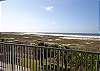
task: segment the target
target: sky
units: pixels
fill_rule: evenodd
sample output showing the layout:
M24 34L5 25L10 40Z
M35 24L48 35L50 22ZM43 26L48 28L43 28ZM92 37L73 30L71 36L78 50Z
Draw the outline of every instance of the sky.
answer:
M5 1L0 3L0 32L52 32L69 33L88 33L98 33L99 31L99 0L7 0Z

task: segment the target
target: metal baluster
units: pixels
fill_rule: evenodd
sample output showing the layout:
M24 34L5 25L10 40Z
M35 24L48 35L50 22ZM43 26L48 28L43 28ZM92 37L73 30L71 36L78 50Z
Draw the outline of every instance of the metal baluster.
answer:
M19 70L23 71L22 66L23 68L22 63L22 59L23 61L22 56L22 44L20 47L20 52L21 50L20 54L21 52L20 56L21 54L20 58L21 57L20 62L21 66L20 64L21 69Z
M43 57L42 61L43 71L44 71L44 48L42 48L42 53Z
M2 46L4 46L4 71L5 71L6 63L6 53L5 48L6 50L6 44Z
M2 59L1 62L1 66L3 70L3 57L0 59ZM2 46L2 57L4 55L3 50L3 43Z
M19 45L19 70L21 70L21 47Z
M14 61L15 71L16 69L16 45L14 45Z
M48 70L48 49L46 49L46 70Z
M10 63L9 65L10 56L9 58L10 54L10 46L8 44L7 49L8 47L7 58L7 68L9 68L9 67Z
M83 70L82 69L82 53L78 53L80 54L80 62L79 71Z
M4 43L3 45L3 71L4 69Z
M85 71L85 53L83 53L83 57L84 61L83 59L83 65Z
M4 54L5 56L4 51L4 43L3 46L3 71L4 69Z
M70 51L70 70L72 71L72 51Z
M6 71L6 51L7 45L5 43L4 48L4 70Z
M2 62L2 67L4 71L4 44L2 44L2 51L3 55L2 53L3 57Z
M83 71L85 70L85 53L83 53L83 57L82 55L83 59L83 61L82 62L84 70Z
M4 43L3 45L3 67L2 67L4 71Z
M14 43L14 68L16 71L16 45Z
M13 71L15 70L14 59L14 47L16 46L12 45L10 46L12 46L11 49L11 58L12 70Z
M11 68L9 67L10 65L10 45L8 45L8 63L7 68Z
M80 71L83 71L83 53L81 53L81 57L80 64L81 62L80 67Z
M69 58L70 52L68 51L69 52L65 51L64 52L64 57L65 69L66 71L68 68L69 63L70 65L70 59ZM66 61L66 57L67 55L67 59Z
M38 71L38 61L37 63L38 59L38 48L36 48L36 71Z
M71 50L70 52L71 56L70 57L70 61L71 59L70 64L70 70L72 71L72 54L73 54Z
M55 70L56 71L57 71L57 50L55 48L55 68L54 66Z
M63 71L64 67L64 51L62 49L62 71Z
M34 65L35 55L35 48L33 46L33 71L34 71L35 67L34 69Z
M54 71L55 71L55 49L53 50L54 54L54 58L53 62L54 68L53 67Z
M23 71L23 44L21 47L21 70Z
M8 59L8 45L6 45L6 71L7 71Z
M0 42L0 55L2 55L2 46ZM2 64L0 60L0 66L1 68ZM0 59L1 60L1 57Z
M55 51L57 52L56 56L57 60L57 64L56 62L57 66L56 64L57 68L57 71L59 71L59 50Z
M1 51L2 47L0 42L0 56L2 52ZM0 62L0 68L1 66L1 61ZM1 57L0 59L1 60Z
M41 47L40 49L40 53L39 56L40 54L39 61L39 68L40 66L39 71L41 71Z
M30 53L30 71L31 71L31 46L29 51Z
M18 46L16 44L16 59L17 71L18 71L18 56L19 58L18 53Z
M58 63L57 67L58 65L58 70L56 71L60 71L60 50L58 50Z
M50 71L51 71L51 48L50 51L50 64L49 62L50 66Z
M92 64L91 62L92 66L91 70L92 69L91 71L93 71L94 70L93 65L93 53L92 55Z
M27 46L27 71L28 71L28 65L29 67L28 62L29 64L28 60L28 55L29 57L28 53L29 55L29 50Z
M88 63L87 65L88 61L89 60L86 60L86 71L88 70ZM86 52L86 59L89 59L88 58L88 54Z
M3 45L4 57L3 62L4 66L3 67L5 71L5 45Z
M24 71L26 71L25 61L26 57L26 44L24 47Z
M0 49L1 47L1 57L3 54L3 46L2 43ZM0 65L1 69L3 65L2 62L2 57L1 60L1 65L0 63L1 67Z
M7 71L8 61L8 50L9 46L7 44L6 47L6 71Z
M7 59L7 57L8 53L7 55L8 51L7 52L8 48L7 43L5 46L5 71L7 68L7 62L8 64Z
M15 50L14 48L15 54L14 55L15 63L14 61L15 67L15 71L16 69L16 64L17 66L16 61L16 43L15 45Z
M27 46L27 71L31 70L30 69L30 47Z
M97 59L99 62L99 53Z
M99 58L99 54L97 54L97 58L96 65L96 71L100 71L100 63Z

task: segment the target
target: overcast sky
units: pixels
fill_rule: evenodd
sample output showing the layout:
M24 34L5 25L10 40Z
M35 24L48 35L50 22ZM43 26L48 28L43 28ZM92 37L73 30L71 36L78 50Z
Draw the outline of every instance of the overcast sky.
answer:
M99 0L6 0L5 2L1 3L0 4L0 31L17 32L62 32L66 33L71 32L81 32L81 33L85 32L90 33L90 32L95 33L99 32Z

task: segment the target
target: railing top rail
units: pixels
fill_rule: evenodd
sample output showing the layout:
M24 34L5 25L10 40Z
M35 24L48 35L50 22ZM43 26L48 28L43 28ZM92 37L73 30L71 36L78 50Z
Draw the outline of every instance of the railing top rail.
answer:
M10 42L12 43L4 42L0 42L0 44L11 45L18 46L31 47L43 48L48 49L60 50L67 51L75 52L84 53L92 54L96 54L100 55L100 52L90 51L85 51L72 49L59 48L50 47L42 46L31 45L23 44L18 44L14 43Z

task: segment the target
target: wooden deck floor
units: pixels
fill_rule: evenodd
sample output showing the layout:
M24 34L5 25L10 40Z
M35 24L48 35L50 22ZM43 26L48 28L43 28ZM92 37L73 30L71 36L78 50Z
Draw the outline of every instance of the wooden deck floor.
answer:
M7 64L0 62L0 71L12 71L12 65L11 64ZM15 65L15 70L13 71L30 71L30 69L28 68L23 68L25 67Z

